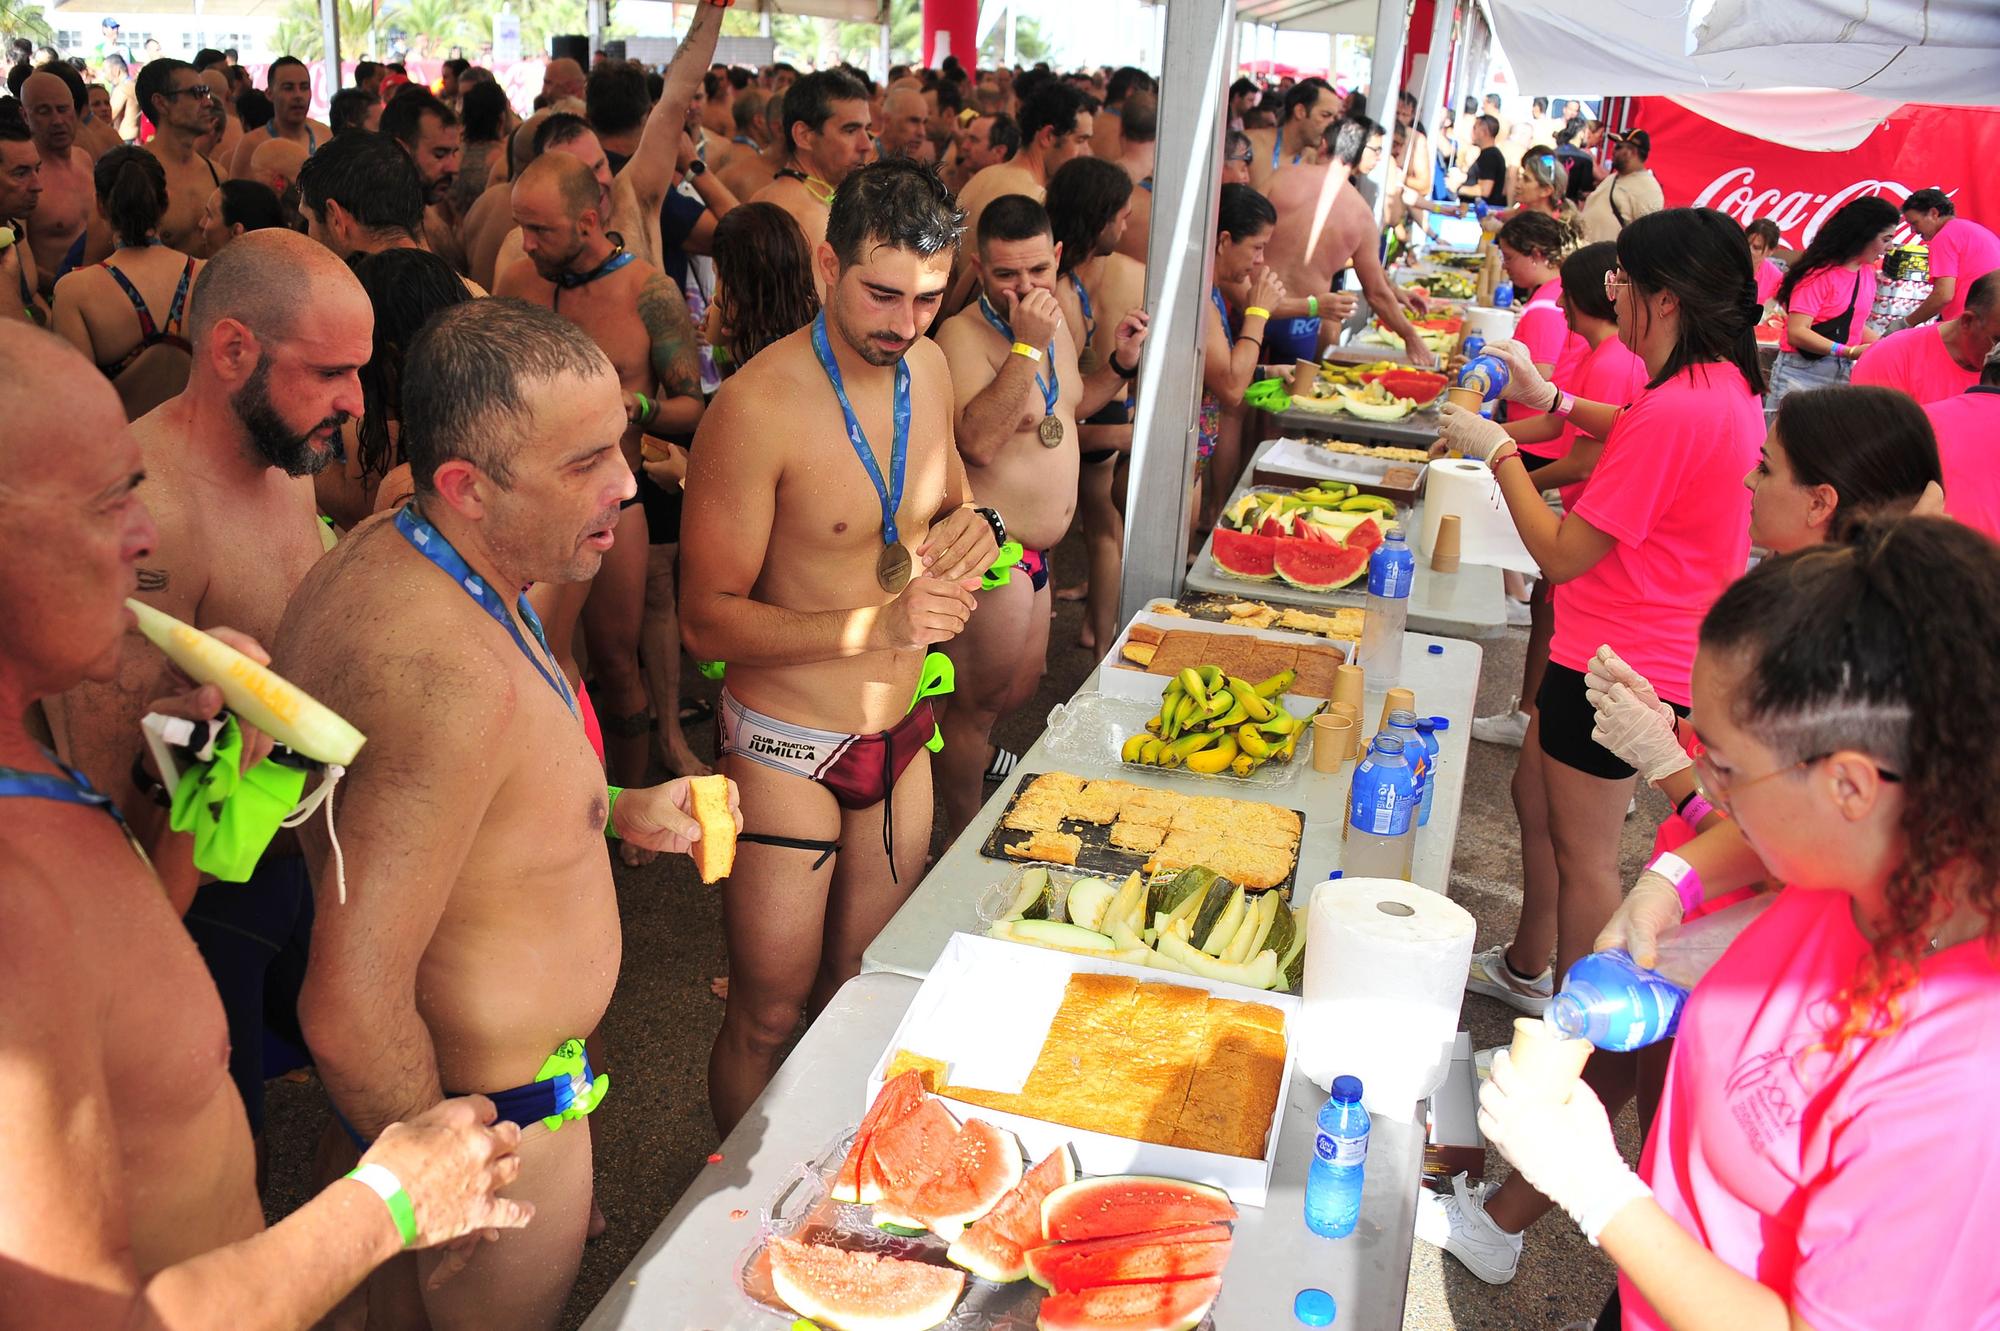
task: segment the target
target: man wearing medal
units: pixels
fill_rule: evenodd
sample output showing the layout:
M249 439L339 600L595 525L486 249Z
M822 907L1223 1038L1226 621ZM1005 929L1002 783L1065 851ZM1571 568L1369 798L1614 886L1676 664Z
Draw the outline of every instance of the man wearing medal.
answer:
M741 786L745 828L723 897L730 977L725 1017L708 1066L711 1109L726 1134L768 1081L801 1016L818 1010L859 967L862 952L921 878L932 827L932 695L947 687L949 662L926 652L960 632L1001 539L997 515L974 508L953 437L952 379L943 352L923 336L940 308L962 222L950 195L930 169L896 158L859 167L837 189L814 264L827 298L820 318L762 351L727 381L706 411L691 454L682 542L682 624L690 653L729 665L719 707L721 768Z
M838 186L852 170L873 156L867 88L841 69L828 69L809 74L794 82L784 95L783 131L791 156L772 181L747 201L773 203L797 220L810 247L815 247L826 237L831 201Z
M1147 326L1145 310L1124 312L1104 364L1087 377L1078 372L1078 348L1054 295L1061 257L1046 209L1032 197L1016 194L996 198L981 215L974 263L975 300L941 326L936 339L951 364L958 445L974 496L998 509L1009 537L1024 547L1023 559L1005 584L977 594L978 605L964 632L946 649L955 666L956 688L943 720L945 747L937 765L949 835L957 836L982 804L993 722L1032 697L1045 664L1050 606L1046 552L1066 535L1075 512L1079 461L1077 420L1097 412L1135 376Z

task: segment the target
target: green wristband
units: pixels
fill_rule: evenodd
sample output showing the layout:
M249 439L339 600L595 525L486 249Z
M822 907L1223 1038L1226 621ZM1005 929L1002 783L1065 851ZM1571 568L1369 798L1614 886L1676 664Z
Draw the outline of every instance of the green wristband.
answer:
M607 813L604 834L608 839L620 839L615 827L615 820L613 815L618 798L624 793L624 788L607 785Z
M419 1234L412 1201L394 1172L379 1164L363 1163L348 1173L345 1178L354 1180L373 1191L386 1205L397 1227L404 1250L414 1246Z
M656 413L656 406L647 395L642 392L635 391L633 395L640 407L642 414L638 423L642 426L649 425L653 420Z
M1306 299L1309 313L1309 317L1316 318L1319 316L1319 304L1316 295L1308 295Z

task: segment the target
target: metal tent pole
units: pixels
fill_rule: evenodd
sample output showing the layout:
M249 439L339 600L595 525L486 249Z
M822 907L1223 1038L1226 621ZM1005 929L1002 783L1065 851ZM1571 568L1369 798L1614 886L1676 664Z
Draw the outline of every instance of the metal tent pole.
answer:
M1424 75L1418 99L1417 118L1428 121L1434 151L1446 76L1450 65L1456 4L1451 0L1435 0L1432 30Z
M1371 177L1378 186L1374 212L1378 222L1382 219L1388 197L1393 155L1391 151L1394 116L1400 92L1400 82L1409 24L1409 0L1379 0L1370 80L1369 113L1384 128L1384 146Z
M1127 619L1154 598L1176 596L1183 579L1192 489L1206 313L1212 276L1223 116L1232 58L1234 0L1176 0L1167 7L1154 198L1172 207L1155 207L1149 237L1146 300L1152 318L1139 378L1131 464L1131 485L1121 592L1121 616Z
M592 60L603 49L608 6L608 0L586 0L587 28ZM591 61L587 59L585 72L588 74Z
M337 0L320 0L320 16L322 28L323 60L325 71L325 93L329 101L341 87L340 27Z

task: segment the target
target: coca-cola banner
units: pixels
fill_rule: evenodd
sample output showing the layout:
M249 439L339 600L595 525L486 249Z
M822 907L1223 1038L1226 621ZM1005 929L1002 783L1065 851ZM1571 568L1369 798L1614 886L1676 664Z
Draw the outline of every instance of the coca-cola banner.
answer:
M2000 109L1904 104L1856 147L1846 152L1806 152L1736 132L1662 97L1633 98L1632 123L1647 130L1651 139L1650 166L1660 181L1668 206L1712 206L1745 223L1766 216L1778 224L1786 247L1803 247L1835 210L1855 198L1878 194L1897 203L1920 187L1938 186L1954 197L1957 212L2000 230Z

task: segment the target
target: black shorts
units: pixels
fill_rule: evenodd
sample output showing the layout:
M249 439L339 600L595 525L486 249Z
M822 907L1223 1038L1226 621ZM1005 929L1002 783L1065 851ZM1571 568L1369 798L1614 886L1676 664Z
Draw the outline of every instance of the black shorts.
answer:
M1596 715L1586 696L1586 682L1584 673L1549 661L1536 700L1539 718L1540 749L1545 755L1572 768L1606 780L1619 780L1634 776L1636 771L1591 737ZM1689 708L1669 703L1677 715L1686 717Z
M1520 451L1516 453L1525 469L1530 474L1559 460L1558 458L1542 456Z
M670 488L659 485L642 469L637 476L639 501L643 504L648 526L648 541L650 545L671 545L679 542L684 493L678 486Z

